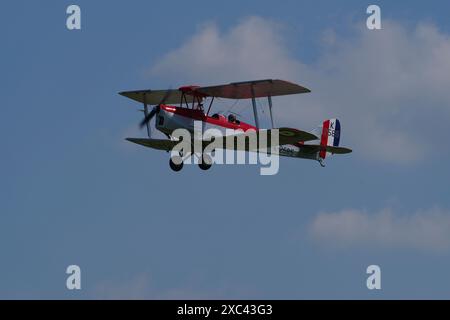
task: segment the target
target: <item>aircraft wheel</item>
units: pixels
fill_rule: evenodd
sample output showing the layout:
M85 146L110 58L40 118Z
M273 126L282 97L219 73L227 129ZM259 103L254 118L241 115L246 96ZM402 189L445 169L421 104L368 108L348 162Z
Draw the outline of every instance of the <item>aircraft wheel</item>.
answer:
M202 157L202 163L200 163L198 164L201 170L207 170L211 168L212 164L212 158L208 155L207 154L203 154Z
M177 156L174 156L170 158L169 163L171 169L176 172L180 171L183 167L183 162L181 157Z

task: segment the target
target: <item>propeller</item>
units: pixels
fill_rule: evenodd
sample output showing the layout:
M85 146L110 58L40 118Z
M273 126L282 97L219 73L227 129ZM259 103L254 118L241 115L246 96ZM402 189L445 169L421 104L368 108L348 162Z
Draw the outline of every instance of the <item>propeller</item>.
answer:
M140 123L139 126L141 129L145 126L147 125L157 112L159 112L160 108L160 104L154 106L150 112L150 113L144 111L146 114L144 118Z
M145 112L146 114L144 118L140 123L140 127L141 129L148 124L155 115L155 114L159 112L160 108L160 105L164 104L167 99L170 95L172 91L172 89L168 89L170 90L167 90L161 101L156 105L154 106L150 112L150 113Z

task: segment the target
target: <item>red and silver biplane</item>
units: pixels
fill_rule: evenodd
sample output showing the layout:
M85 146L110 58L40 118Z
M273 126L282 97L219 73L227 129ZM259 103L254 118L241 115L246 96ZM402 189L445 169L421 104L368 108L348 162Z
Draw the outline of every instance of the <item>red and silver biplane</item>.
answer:
M193 133L195 121L201 121L204 129L215 128L225 132L226 129L242 130L244 132L259 132L265 130L268 135L274 127L272 112L272 97L295 94L308 93L309 89L287 81L270 79L232 83L224 85L202 87L196 86L183 86L176 90L172 89L164 90L144 90L120 92L120 94L143 104L145 117L140 124L141 128L146 127L148 138L126 138L128 141L151 148L160 150L171 151L179 141L173 138L172 134L176 129L183 128ZM341 132L341 126L338 119L328 119L323 122L316 131L308 132L290 128L279 128L279 145L277 149L279 155L284 156L316 160L323 166L323 162L327 155L351 153L351 149L339 147ZM236 99L252 99L255 126L240 120L233 114L225 115L218 113L210 114L215 98ZM256 98L267 98L272 129L260 129ZM156 139L152 138L150 121L156 117L154 122L156 129L166 135L169 139ZM177 171L182 170L183 162L174 161L171 156L169 163L172 170ZM210 161L199 161L200 168L207 171L211 166ZM206 101L208 106L206 110L203 106ZM201 158L208 156L201 154ZM183 155L184 158L192 155ZM149 106L154 106L150 111ZM256 151L248 149L244 151Z

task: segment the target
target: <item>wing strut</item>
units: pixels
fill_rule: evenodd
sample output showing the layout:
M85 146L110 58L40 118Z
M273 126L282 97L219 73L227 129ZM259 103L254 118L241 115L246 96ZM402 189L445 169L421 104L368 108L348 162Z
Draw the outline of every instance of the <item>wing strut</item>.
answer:
M209 105L206 115L208 116L212 105L215 97L212 97L212 98Z
M144 103L144 110L145 118L149 117L148 116L148 106L146 102L146 93L142 94L144 95L144 99L142 100L144 100L143 105ZM147 121L146 125L147 129L148 137L151 138L151 132L150 121Z
M254 115L256 128L259 130L259 122L256 103L255 96L255 94L253 84L251 86L252 102Z
M272 110L272 99L271 95L268 95L268 100L269 108L271 123L272 129L274 128L274 124Z

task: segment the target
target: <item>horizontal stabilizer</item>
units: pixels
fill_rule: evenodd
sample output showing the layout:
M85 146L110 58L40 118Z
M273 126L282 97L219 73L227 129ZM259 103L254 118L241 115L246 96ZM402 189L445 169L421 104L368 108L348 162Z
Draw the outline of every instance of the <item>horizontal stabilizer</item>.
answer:
M300 148L304 150L309 150L311 153L321 151L328 152L334 154L347 154L352 152L352 150L348 148L344 147L327 146L321 145L314 145L304 144L306 145L301 145Z

